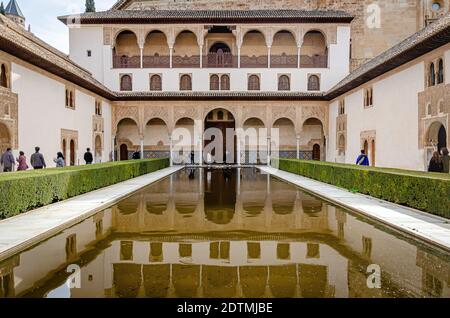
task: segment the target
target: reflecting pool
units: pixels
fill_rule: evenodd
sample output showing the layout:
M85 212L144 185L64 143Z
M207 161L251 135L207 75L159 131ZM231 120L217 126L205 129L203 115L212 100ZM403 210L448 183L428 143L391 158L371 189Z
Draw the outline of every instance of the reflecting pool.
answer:
M450 258L448 254L353 213L334 206L314 197L287 183L249 168L223 170L185 169L138 192L114 206L7 260L0 261L0 297L189 297L270 298L329 297L348 298L371 297L450 297Z

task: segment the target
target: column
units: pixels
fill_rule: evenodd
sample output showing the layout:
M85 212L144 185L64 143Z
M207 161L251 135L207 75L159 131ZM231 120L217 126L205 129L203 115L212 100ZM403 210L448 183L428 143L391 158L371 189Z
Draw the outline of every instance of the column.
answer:
M173 47L169 47L170 52L169 53L170 64L170 68L173 68Z
M144 137L142 136L140 136L140 145L141 159L144 159Z
M142 70L143 66L143 48L140 48L140 67Z
M239 45L238 50L238 68L241 68L241 48Z
M271 162L271 137L268 137L267 140L267 165L270 166Z
M203 46L201 45L199 46L200 52L200 68L203 68Z
M112 138L112 161L114 162L116 161L115 154L115 142L116 136L113 135Z
M298 68L302 67L301 66L301 46L298 46L298 50L297 54L298 58Z
M297 136L296 140L297 142L297 159L300 159L300 136Z
M237 146L236 144L237 148L237 155L236 162L239 167L241 164L241 144L240 133L238 133L237 136Z
M172 168L173 164L173 144L172 137L170 134L169 138L170 150L170 165Z
M268 68L271 68L271 46L268 46Z

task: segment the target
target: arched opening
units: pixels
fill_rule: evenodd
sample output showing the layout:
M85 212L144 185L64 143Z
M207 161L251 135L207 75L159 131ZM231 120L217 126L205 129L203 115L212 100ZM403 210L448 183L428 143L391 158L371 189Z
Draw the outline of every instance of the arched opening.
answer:
M226 43L222 42L216 42L210 47L207 58L207 63L208 67L231 67L235 66L234 59L231 49Z
M281 75L278 80L278 90L281 91L290 91L290 80L289 76L285 75Z
M120 147L120 161L124 161L129 160L129 156L128 155L129 151L128 150L128 146L125 144L121 144Z
M0 155L2 155L6 150L7 149L12 147L11 143L11 139L10 135L9 130L5 124L0 123Z
M282 265L280 266L269 266L269 285L273 296L277 298L292 298L295 296L297 284L297 265Z
M310 118L304 122L301 137L301 146L307 153L303 157L315 160L325 160L324 155L324 151L321 150L325 148L324 127L322 122L316 118Z
M277 215L285 216L293 213L295 209L295 204L297 196L297 191L288 184L282 182L282 181L275 179L276 180L271 180L270 185L270 194L272 198L272 206L273 212Z
M232 113L224 109L215 109L208 114L205 121L205 139L204 143L205 147L204 159L209 163L226 163L231 164L236 162L236 149L237 151L235 132L235 119ZM212 162L208 162L208 157L211 157Z
M176 38L175 43L173 51L173 68L196 68L200 67L200 63L199 48L196 35L190 31L182 31Z
M70 141L70 166L75 166L76 162L76 151L75 142L72 138Z
M183 91L191 91L192 89L192 79L190 75L186 74L185 74L180 77L180 90Z
M198 292L200 285L201 277L200 279L201 271L201 266L197 265L189 265L173 264L172 267L172 277L173 284L177 297L184 298L194 298L198 296Z
M96 163L100 163L102 159L102 140L100 135L97 135L95 138L95 161Z
M195 140L196 135L195 132L195 123L193 119L184 117L178 120L175 125L175 129L172 134L173 150L172 154L174 162L180 164L193 164L199 161L194 159L198 158L199 151L198 146L198 141ZM194 154L194 158L192 158L192 153Z
M276 33L274 37L272 46L271 51L271 67L276 68L286 68L284 67L293 68L297 68L298 66L297 46L296 41L294 35L289 31L283 30Z
M165 121L159 118L151 118L147 123L145 127L144 136L144 158L170 158L170 143L169 138L170 134L169 129Z
M258 75L250 75L248 79L248 90L251 91L259 91L260 89L260 79Z
M218 75L214 74L210 76L210 90L216 90L216 91L220 90L220 80Z
M279 155L273 153L273 151L278 148L274 147L275 142L273 133L272 133L272 156L283 158L289 158L293 159L297 157L297 141L295 127L293 121L287 118L280 118L273 123L273 129L278 130L279 137L278 144Z
M138 264L124 263L126 264L113 264L113 280L115 293L117 297L122 298L136 298L138 295L141 287L142 281L142 265Z
M259 31L253 30L248 32L244 35L241 50L241 68L261 68L268 67L268 51L264 35Z
M342 133L339 137L338 144L338 148L339 156L344 156L345 154L345 150L346 146L345 137Z
M438 146L439 151L443 149L441 148L447 148L447 133L445 128L444 125L441 125L441 126L438 133Z
M365 152L366 155L370 154L369 153L369 144L367 140L364 140L363 148Z
M63 155L66 161L67 159L67 143L66 139L63 139L62 144L62 149Z
M118 34L116 38L115 43L113 50L113 68L140 68L140 49L138 43L137 37L134 32L128 30L124 30Z
M150 77L150 90L153 91L161 91L162 89L162 79L160 75L156 74Z
M2 64L1 66L0 73L0 86L6 88L8 88L8 78L7 69L5 65L6 64Z
M241 169L241 182L240 186L241 194L242 206L247 217L255 217L262 214L264 210L267 200L267 177L260 175L255 175L255 171L251 169ZM251 246L250 244L249 250Z
M303 41L303 44L301 48L301 57L300 59L302 68L328 68L328 50L327 46L326 39L323 33L319 31L310 31L305 34Z
M230 79L229 75L225 74L221 76L221 80L220 89L224 91L229 91L230 89Z
M169 264L154 264L150 265L143 265L143 274L145 294L147 298L163 298L167 297L167 294L170 287L171 265Z
M173 192L175 208L178 213L184 217L192 217L196 211L199 204L201 189L200 190L198 179L200 172L196 171L185 170L179 174L174 178L175 183L173 188ZM181 125L183 122L181 120Z
M120 90L123 91L132 91L132 79L131 75L122 75L120 79Z
M435 65L434 63L433 63L431 63L429 69L429 86L434 86L436 83Z
M440 59L438 63L438 70L437 83L440 84L444 83L444 66L443 59Z
M225 225L230 223L234 217L235 213L237 193L237 171L232 171L220 170L211 170L207 171L203 174L204 194L204 202L206 218L209 221L215 224ZM218 191L213 191L213 188L218 189Z
M313 152L312 159L318 161L320 161L321 155L321 149L320 145L316 144L314 144L313 147Z
M260 164L267 161L267 142L261 144L261 140L267 141L267 133L265 130L265 125L261 119L253 117L246 120L243 125L244 133L242 142L244 142L241 149L244 153L244 164Z
M320 80L319 76L315 75L310 75L308 78L308 88L307 86L308 91L320 91Z
M124 118L118 123L117 128L117 135L116 133L117 144L120 145L120 157L119 155L120 160L127 160L132 157L130 152L134 151L138 151L140 147L140 135L138 126L135 120L128 118Z
M238 280L238 267L224 267L212 266L208 265L203 267L203 291L204 297L209 298L230 298L235 297L236 293L236 288Z
M166 36L164 33L158 30L155 30L147 34L144 46L143 53L143 67L148 68L166 68L170 67L170 54Z

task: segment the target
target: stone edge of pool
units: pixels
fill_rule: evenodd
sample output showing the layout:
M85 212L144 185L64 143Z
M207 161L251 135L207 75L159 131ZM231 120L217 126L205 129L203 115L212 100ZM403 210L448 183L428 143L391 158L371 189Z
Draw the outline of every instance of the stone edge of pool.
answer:
M185 167L179 166L175 166L156 171L148 174L113 185L75 197L64 201L53 204L4 220L0 221L0 261L3 261L23 251L84 220L109 207L147 186L183 169Z
M420 211L405 207L361 194L355 194L341 188L271 167L265 167L259 166L257 167L262 173L267 173L284 181L294 185L327 201L365 216L399 231L405 234L412 236L449 252L450 250L450 227L449 220Z

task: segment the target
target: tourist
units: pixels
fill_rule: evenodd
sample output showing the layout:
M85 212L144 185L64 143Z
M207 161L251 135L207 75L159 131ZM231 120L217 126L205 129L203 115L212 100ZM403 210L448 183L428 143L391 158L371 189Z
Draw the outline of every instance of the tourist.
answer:
M87 150L85 154L84 155L84 159L87 165L89 165L93 163L93 156L90 150L90 148L87 148Z
M443 172L443 166L442 161L438 152L436 151L434 152L429 164L428 172Z
M141 156L140 157L140 153L139 150L137 150L133 153L132 158L134 160L139 160Z
M360 166L368 166L370 165L368 157L365 150L361 150L361 154L359 155L357 159L356 164Z
M14 167L15 163L14 157L12 153L12 149L11 148L7 148L7 149L3 155L1 157L0 164L3 165L3 172L12 172Z
M191 164L194 164L195 162L195 155L193 151L192 151L190 155Z
M449 173L450 171L450 161L449 150L447 148L443 148L442 150L442 154L443 172L445 173Z
M25 155L23 151L21 151L19 152L19 156L16 160L18 163L18 171L24 171L28 169L28 165L27 164Z
M58 158L54 159L55 164L56 162L56 167L59 168L65 167L65 160L64 155L60 152L57 153L57 157Z
M46 168L46 164L43 156L40 152L39 153L40 149L39 147L35 147L35 153L31 156L30 161L33 168L33 169L38 170L45 168Z

